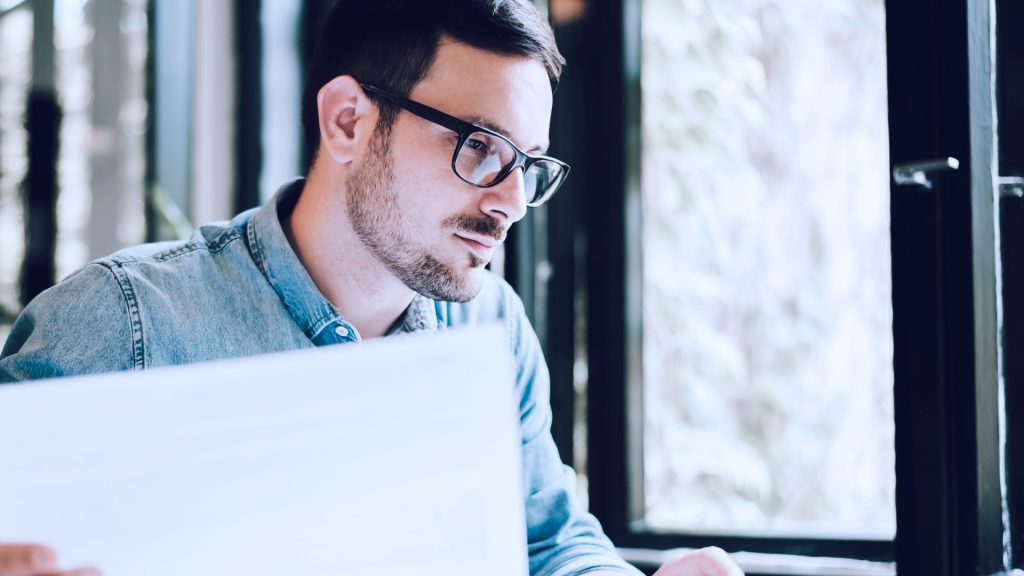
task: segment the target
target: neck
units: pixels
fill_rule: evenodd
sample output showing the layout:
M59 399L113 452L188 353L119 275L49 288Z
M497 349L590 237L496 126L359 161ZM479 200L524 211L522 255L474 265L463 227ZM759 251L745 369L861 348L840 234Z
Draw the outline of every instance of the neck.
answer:
M320 291L356 329L364 339L384 336L410 304L415 294L392 274L390 270L371 253L355 232L348 218L344 190L331 184L340 180L327 175L323 176L314 168L310 173L302 193L292 213L282 218L282 226L293 249Z

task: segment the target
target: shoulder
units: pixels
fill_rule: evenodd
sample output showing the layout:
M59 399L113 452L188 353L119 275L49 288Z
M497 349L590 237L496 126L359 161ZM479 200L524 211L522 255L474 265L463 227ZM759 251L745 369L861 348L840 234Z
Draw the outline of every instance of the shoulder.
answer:
M137 367L132 347L134 327L130 319L129 303L122 284L107 266L93 262L33 299L16 321L0 355L0 381L33 379L130 369Z
M239 280L252 272L253 265L244 241L244 224L233 222L200 227L188 241L148 244L132 247L88 264L34 299L16 320L0 355L0 381L33 379L142 368L148 364L146 343L156 335L174 332L182 314L200 314L218 305L217 299L203 295L225 296L229 287L250 284Z
M152 243L130 247L96 261L93 265L107 268L123 289L129 304L135 299L147 299L150 306L158 306L163 302L170 304L186 299L192 304L200 304L202 299L195 299L200 285L204 294L216 293L238 284L239 275L251 274L254 266L248 247L244 214L231 221L205 225L197 229L187 241Z
M238 248L246 249L245 238L245 224L248 220L241 217L248 215L244 214L230 222L216 223L202 226L195 230L190 238L186 241L161 242L138 245L121 250L110 256L100 259L95 263L112 269L119 268L143 272L161 267L174 268L186 268Z

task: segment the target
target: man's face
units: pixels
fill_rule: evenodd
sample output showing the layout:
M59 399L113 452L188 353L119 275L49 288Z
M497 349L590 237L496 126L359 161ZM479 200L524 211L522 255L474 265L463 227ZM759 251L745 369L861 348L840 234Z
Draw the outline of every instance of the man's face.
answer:
M452 169L452 158L459 135L412 114L401 112L388 134L375 134L366 158L349 175L348 213L357 234L376 258L413 291L438 300L465 301L474 297L481 288L483 269L506 236L508 228L526 214L521 168L492 188L477 188L461 180ZM498 55L443 38L431 69L408 97L462 119L502 132L528 154L546 151L552 103L550 83L543 64L529 58Z

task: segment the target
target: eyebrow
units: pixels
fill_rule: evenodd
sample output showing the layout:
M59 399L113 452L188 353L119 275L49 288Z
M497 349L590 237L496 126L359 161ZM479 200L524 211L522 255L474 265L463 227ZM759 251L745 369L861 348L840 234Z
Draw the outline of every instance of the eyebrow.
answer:
M488 129L505 137L510 141L515 142L515 140L508 131L482 117L477 116L465 119L465 121ZM530 154L537 154L542 155L546 154L548 148L547 144L539 146L536 146L530 149L524 151Z

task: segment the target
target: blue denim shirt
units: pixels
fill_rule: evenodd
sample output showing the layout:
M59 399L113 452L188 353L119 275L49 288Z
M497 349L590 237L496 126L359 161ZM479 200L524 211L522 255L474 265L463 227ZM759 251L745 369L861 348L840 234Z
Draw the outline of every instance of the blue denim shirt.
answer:
M304 183L300 180L285 186L268 205L241 214L229 222L199 227L188 242L151 244L131 248L87 265L32 301L16 321L0 356L0 382L147 368L360 341L359 333L319 291L294 253L281 227L279 214L292 210ZM517 370L517 390L520 406L530 571L534 575L569 575L604 569L639 574L618 558L594 517L582 511L574 493L575 475L561 463L550 433L549 376L540 346L517 296L502 279L488 274L481 293L469 303L440 302L417 295L391 332L430 334L450 327L501 321L506 325Z

